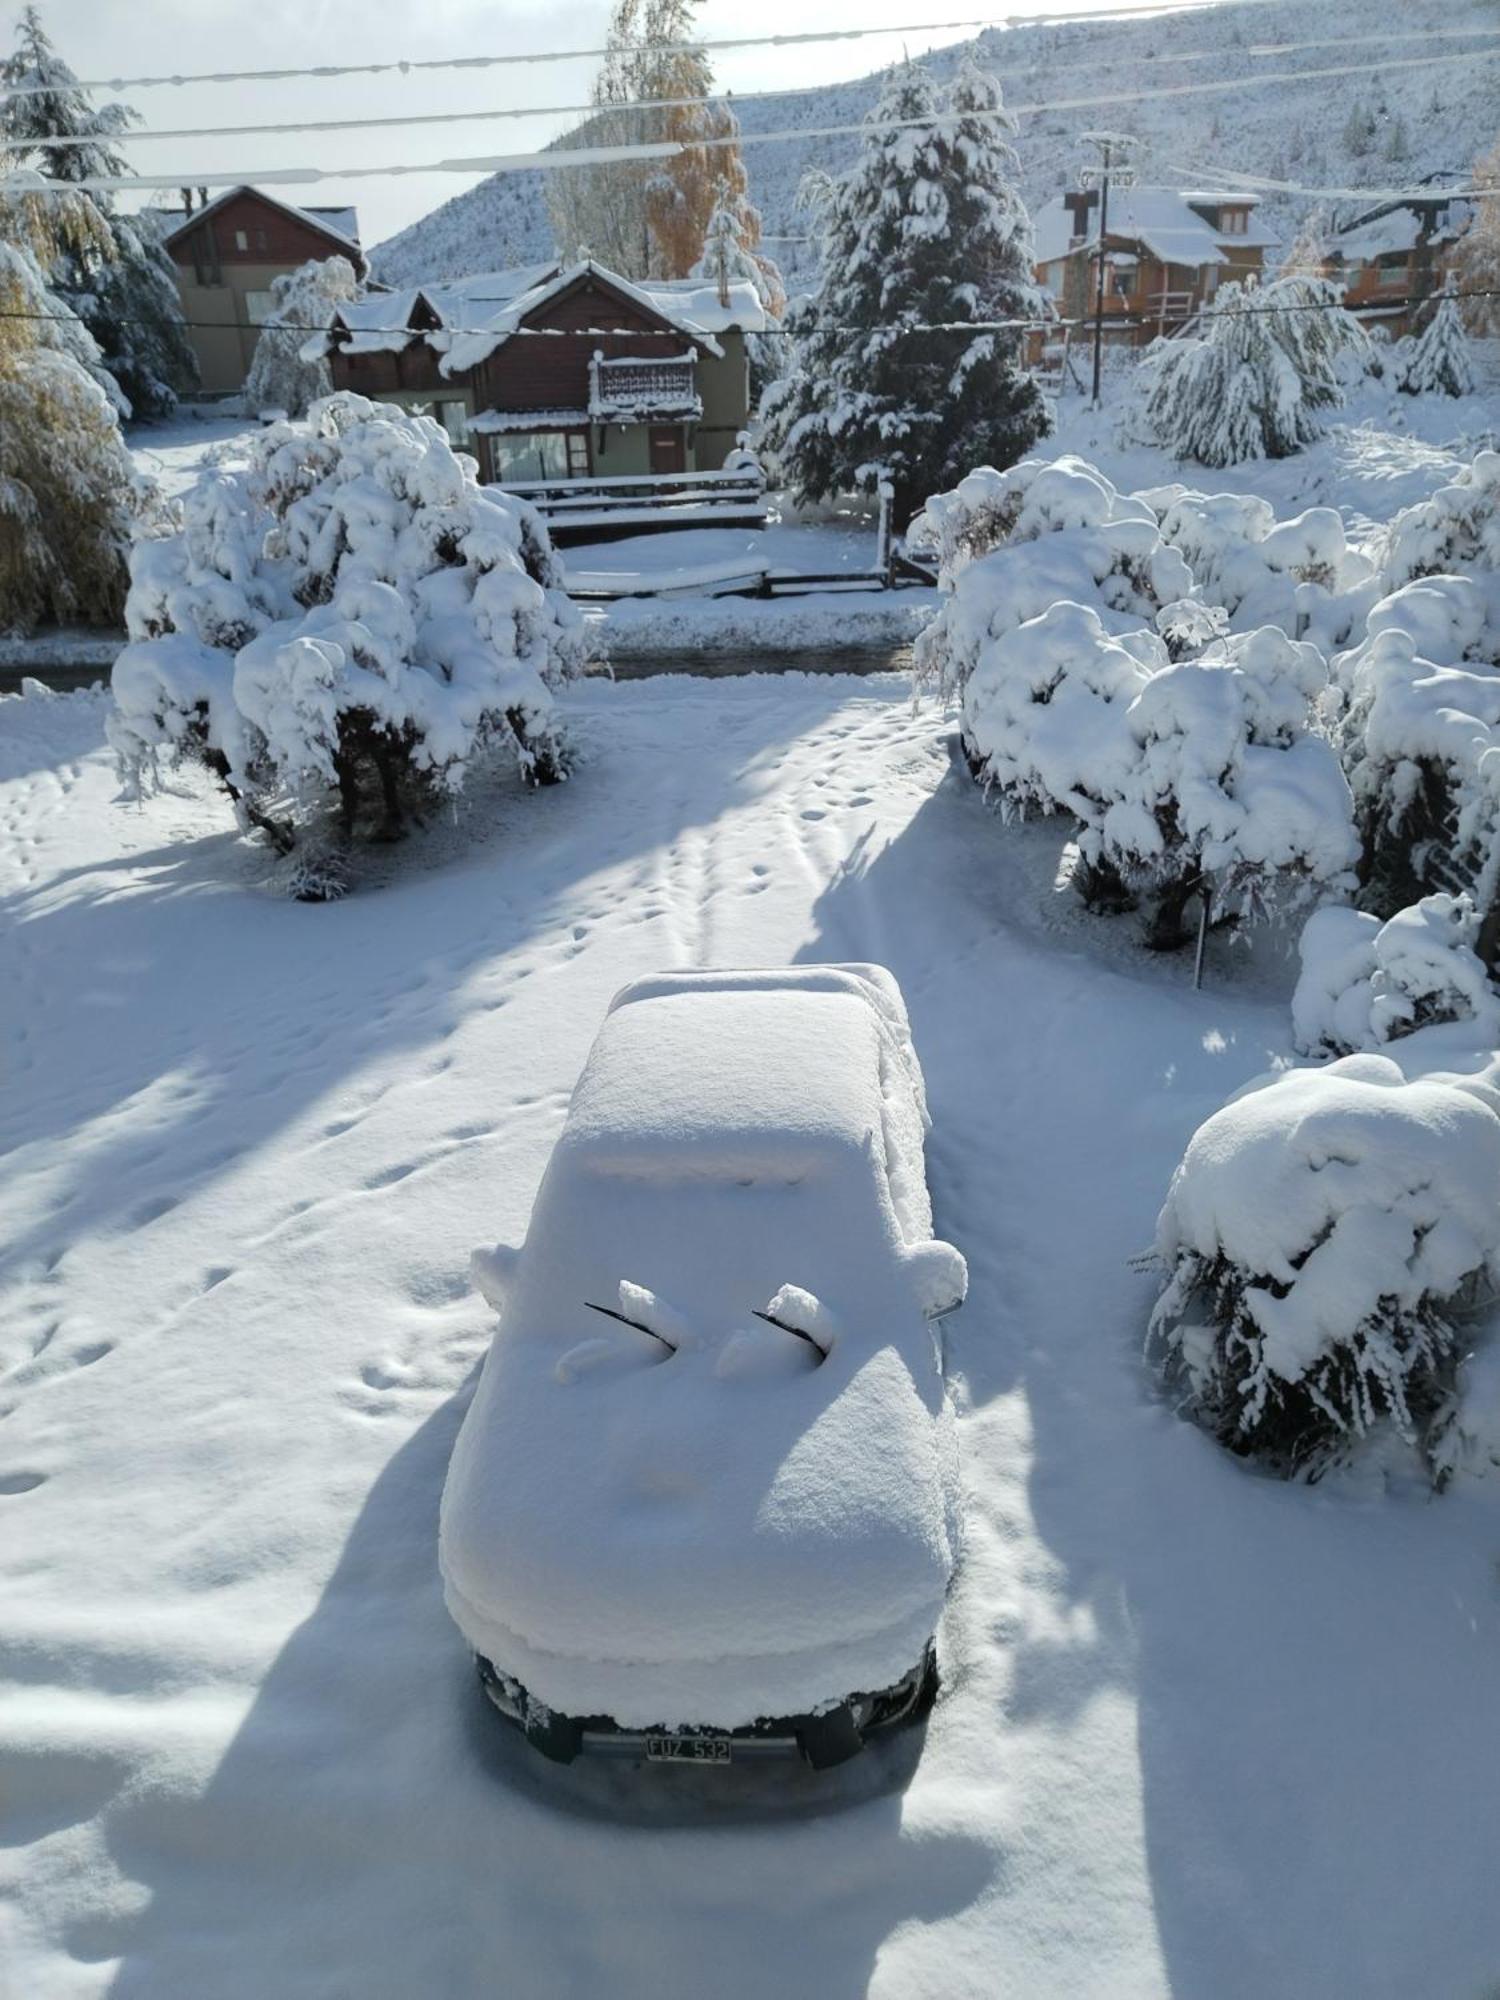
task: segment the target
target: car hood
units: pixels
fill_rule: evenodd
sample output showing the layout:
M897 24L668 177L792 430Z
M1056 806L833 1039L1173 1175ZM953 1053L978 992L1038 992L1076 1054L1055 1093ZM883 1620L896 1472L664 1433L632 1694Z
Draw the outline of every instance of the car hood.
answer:
M890 1684L913 1665L936 1626L956 1555L956 1467L952 1412L944 1393L931 1330L914 1314L886 1340L846 1333L820 1365L806 1345L745 1313L669 1355L643 1335L605 1327L600 1349L500 1330L456 1447L442 1508L441 1557L449 1609L473 1646L547 1705L571 1714L606 1714L624 1725L737 1726Z

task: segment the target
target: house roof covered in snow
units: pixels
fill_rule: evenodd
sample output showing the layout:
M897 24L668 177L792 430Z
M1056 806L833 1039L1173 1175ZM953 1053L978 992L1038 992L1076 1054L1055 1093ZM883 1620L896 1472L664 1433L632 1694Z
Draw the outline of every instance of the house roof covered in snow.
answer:
M631 282L587 258L565 266L554 262L474 275L458 280L372 293L338 308L333 324L347 336L338 343L346 353L397 351L422 338L444 354L443 373L462 373L488 358L536 313L579 281L589 277L640 311L715 354L723 352L714 335L732 328L757 333L770 322L753 285L739 282L728 287L728 303L721 302L716 285L695 280Z
M359 254L356 210L351 207L327 208L301 208L250 184L242 184L225 190L203 206L189 212L179 212L176 219L161 233L161 241L168 246L180 235L238 198L249 195L335 240L342 247Z
M1421 239L1435 244L1452 242L1466 228L1473 209L1464 200L1439 197L1431 201L1402 202L1367 214L1336 233L1328 247L1346 260L1363 261L1382 255L1412 250Z
M1257 198L1238 191L1185 193L1170 189L1138 188L1111 192L1108 221L1110 238L1137 242L1161 262L1196 268L1227 263L1229 249L1263 247L1274 239L1253 221L1242 231L1230 232L1217 228L1197 210L1221 205L1242 209L1254 206ZM1035 215L1036 259L1043 264L1062 259L1089 239L1078 237L1074 213L1063 196L1050 199ZM1085 217L1090 232L1097 226L1092 208Z

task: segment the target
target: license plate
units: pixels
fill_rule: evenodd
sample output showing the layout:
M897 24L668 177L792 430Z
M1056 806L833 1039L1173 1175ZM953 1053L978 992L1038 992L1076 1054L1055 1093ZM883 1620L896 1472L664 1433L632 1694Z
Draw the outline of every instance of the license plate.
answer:
M731 1763L731 1738L723 1736L652 1734L646 1737L646 1756L648 1761L709 1763L719 1765Z

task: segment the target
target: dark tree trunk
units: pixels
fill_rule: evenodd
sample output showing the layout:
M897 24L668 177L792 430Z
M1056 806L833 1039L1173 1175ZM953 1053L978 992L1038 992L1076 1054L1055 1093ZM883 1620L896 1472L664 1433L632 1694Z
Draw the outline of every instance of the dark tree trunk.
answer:
M1186 922L1186 910L1189 903L1204 890L1203 878L1196 872L1189 872L1163 888L1154 901L1147 924L1144 941L1149 950L1170 951L1181 949L1193 940L1193 932Z

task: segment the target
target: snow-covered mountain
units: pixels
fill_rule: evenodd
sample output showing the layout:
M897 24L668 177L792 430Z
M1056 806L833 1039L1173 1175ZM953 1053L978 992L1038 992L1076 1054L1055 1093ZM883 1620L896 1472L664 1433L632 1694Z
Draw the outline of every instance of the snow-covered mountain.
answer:
M1058 104L1060 108L1023 115L1018 143L1027 201L1035 207L1073 180L1081 157L1079 133L1099 126L1141 137L1140 178L1157 184L1206 184L1233 170L1314 186L1382 187L1435 173L1465 172L1500 132L1500 20L1492 0L1404 0L1398 9L1373 10L1366 0L1221 0L1221 4L1175 16L998 29L924 59L939 76L947 77L969 47L1002 76L1011 105ZM541 260L554 254L540 171L495 174L377 247L371 257L376 277L397 286ZM772 238L806 238L807 218L794 206L798 184L808 168L841 169L859 143L854 135L757 141L756 135L856 123L876 100L879 73L814 91L739 101L752 189ZM1320 204L1309 197L1270 197L1264 210L1272 228L1289 237L1301 212ZM789 276L809 276L815 259L810 244L783 240L770 246ZM1131 102L1088 102L1135 91L1163 93ZM1225 84L1224 90L1172 95L1183 85ZM1356 74L1330 77L1310 73L1357 65Z

